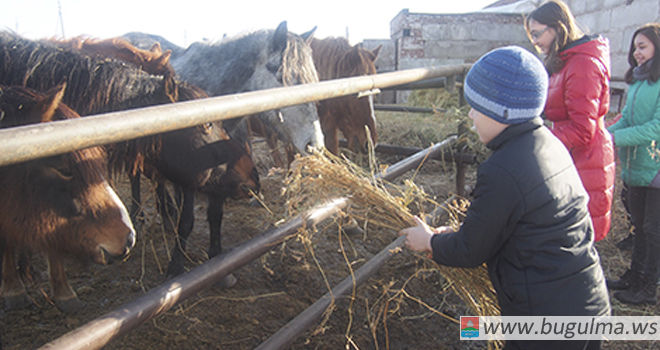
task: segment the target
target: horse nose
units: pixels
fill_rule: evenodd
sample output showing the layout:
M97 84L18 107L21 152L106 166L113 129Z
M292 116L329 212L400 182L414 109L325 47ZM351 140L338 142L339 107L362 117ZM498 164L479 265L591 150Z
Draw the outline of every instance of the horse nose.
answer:
M132 228L131 228L128 235L125 247L124 254L125 255L135 246L136 240L136 233L134 229Z
M255 169L253 169L252 174L252 180L254 184L254 191L257 193L261 192L260 191L260 181L258 173L259 172Z

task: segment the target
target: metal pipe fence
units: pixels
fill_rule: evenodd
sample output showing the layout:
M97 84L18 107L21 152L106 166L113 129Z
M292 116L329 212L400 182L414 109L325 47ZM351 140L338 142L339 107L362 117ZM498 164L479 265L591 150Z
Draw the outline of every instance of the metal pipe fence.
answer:
M64 153L83 148L114 143L198 125L208 122L229 119L293 105L348 95L369 90L394 86L416 81L449 75L462 74L470 68L469 64L413 69L367 76L340 79L308 84L263 90L170 104L90 116L74 120L68 120L10 128L0 130L0 166Z

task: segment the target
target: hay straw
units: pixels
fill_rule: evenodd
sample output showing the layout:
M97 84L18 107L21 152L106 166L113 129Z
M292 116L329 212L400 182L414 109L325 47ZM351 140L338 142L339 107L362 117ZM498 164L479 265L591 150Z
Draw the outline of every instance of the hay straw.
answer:
M423 212L425 207L437 207L438 204L410 181L406 181L403 187L387 183L374 175L375 166L371 166L369 171L362 168L345 159L323 151L296 160L293 164L286 182L288 199L287 203L289 212L294 215L332 198L347 197L352 200L347 215L370 226L397 232L404 228L414 225L413 215L409 207L415 205L419 213ZM449 282L452 289L465 303L475 315L492 316L499 314L495 293L484 265L477 268L456 268L434 264L440 274Z

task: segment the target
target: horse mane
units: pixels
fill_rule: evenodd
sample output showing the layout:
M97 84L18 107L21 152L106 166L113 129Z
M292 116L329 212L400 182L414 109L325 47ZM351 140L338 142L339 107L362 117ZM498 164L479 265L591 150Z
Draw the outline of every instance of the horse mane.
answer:
M221 95L243 91L242 84L254 73L255 63L260 57L259 51L267 41L271 39L275 31L271 29L263 29L255 31L246 32L230 37L226 37L218 41L210 42L197 42L190 45L181 56L174 58L173 66L180 76L190 75L182 70L194 70L195 74L191 74L208 80L203 83L195 82L196 85L204 86L215 95ZM281 66L282 84L289 85L318 82L318 76L312 59L310 48L302 38L287 32L287 44L283 51ZM188 53L192 53L186 65L177 64L179 59ZM210 71L222 72L218 75L205 77Z
M149 74L136 68L115 60L95 58L74 51L61 49L51 44L24 39L11 33L3 32L0 36L0 76L4 84L26 86L38 90L46 90L66 80L68 86L64 99L65 103L82 115L95 114L159 104L176 101L175 96L167 90L172 88L166 78Z
M311 48L301 37L287 33L287 44L283 54L282 67L282 81L285 86L318 82L319 78L313 62Z
M59 48L53 44L28 40L9 32L0 32L0 79L4 84L25 86L38 90L44 91L62 82L67 82L67 88L63 101L81 115L89 115L169 103L178 101L178 82L172 77L166 77L149 74L131 65L112 59L103 59L86 55L72 50ZM110 145L110 162L113 172L129 171L134 173L142 168L144 159L158 154L160 149L160 137L156 135Z

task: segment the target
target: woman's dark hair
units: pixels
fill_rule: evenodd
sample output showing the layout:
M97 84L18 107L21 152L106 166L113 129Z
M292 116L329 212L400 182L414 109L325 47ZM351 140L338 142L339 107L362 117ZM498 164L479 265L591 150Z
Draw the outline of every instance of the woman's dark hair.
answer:
M628 55L628 60L630 67L626 72L624 76L625 83L631 84L634 82L633 75L633 69L638 66L638 65L634 57L635 46L634 41L638 34L641 34L650 40L654 47L654 52L653 61L650 68L650 81L656 82L660 77L660 23L649 23L635 30L632 38Z
M525 28L531 42L531 36L529 26L529 20L533 20L554 29L556 33L556 37L553 42L545 59L545 65L547 70L551 74L560 70L563 66L563 62L559 56L560 51L573 42L581 38L584 34L577 24L574 17L566 4L559 0L553 0L545 3L526 16L525 23Z

